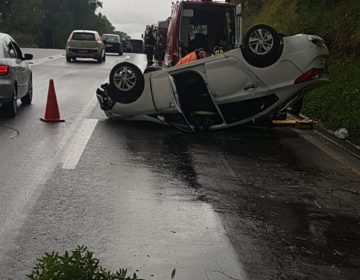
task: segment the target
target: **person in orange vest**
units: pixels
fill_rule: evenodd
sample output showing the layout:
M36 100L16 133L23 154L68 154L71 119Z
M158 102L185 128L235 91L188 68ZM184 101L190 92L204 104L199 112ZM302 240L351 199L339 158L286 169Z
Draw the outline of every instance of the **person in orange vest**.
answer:
M177 66L189 63L193 61L195 61L199 59L207 57L207 53L206 52L203 48L199 48L192 52L191 52L179 60L177 64L174 66Z

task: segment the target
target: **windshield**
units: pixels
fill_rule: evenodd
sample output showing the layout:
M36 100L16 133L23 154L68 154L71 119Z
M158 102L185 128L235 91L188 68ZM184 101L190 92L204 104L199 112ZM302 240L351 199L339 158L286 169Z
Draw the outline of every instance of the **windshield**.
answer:
M116 42L116 43L120 42L120 40L118 36L103 36L102 39L103 41L112 42Z
M198 48L204 48L208 53L212 53L215 46L221 47L225 50L229 50L234 48L235 38L235 20L234 9L227 7L219 7L205 6L201 5L201 6L188 7L183 10L181 19L180 40L183 47L182 52L183 50L182 56Z

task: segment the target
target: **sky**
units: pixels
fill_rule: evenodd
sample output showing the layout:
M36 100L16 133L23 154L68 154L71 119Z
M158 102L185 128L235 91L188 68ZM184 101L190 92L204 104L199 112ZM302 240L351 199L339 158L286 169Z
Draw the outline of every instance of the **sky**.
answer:
M143 32L144 32L146 25L157 24L157 22L165 19L170 16L171 10L171 3L175 0L103 0L103 8L96 11L104 14L115 27L119 31L125 32L134 39L140 39Z

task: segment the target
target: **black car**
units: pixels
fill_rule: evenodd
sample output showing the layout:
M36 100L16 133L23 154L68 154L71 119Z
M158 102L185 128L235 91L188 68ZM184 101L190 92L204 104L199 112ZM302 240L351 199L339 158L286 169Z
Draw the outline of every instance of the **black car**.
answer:
M130 39L123 41L124 45L124 50L125 52L134 53L143 53L145 52L144 41L141 39Z
M104 43L106 48L106 52L109 53L117 53L120 55L122 55L124 50L123 49L123 44L121 40L120 41L120 36L116 34L103 34L102 36L102 40Z

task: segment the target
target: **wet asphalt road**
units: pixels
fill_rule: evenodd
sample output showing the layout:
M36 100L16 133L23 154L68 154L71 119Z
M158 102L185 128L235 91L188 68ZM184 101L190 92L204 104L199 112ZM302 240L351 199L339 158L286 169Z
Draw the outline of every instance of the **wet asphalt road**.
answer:
M171 271L176 268L176 279L360 279L360 217L358 160L350 161L344 152L321 138L312 131L297 131L290 129L238 128L211 133L185 134L168 127L139 120L107 120L95 102L94 95L97 86L106 79L113 64L122 59L134 61L143 68L145 64L142 54L121 57L109 56L106 63L101 65L89 61L68 65L63 58L33 66L36 97L32 106L19 108L19 114L15 120L0 118L0 176L0 279L23 279L44 251L73 249L79 244L85 244L99 257L104 266L113 269L124 267L146 279L170 279ZM47 125L38 121L44 110L48 78L54 78L61 114L66 120L64 124ZM96 125L74 169L64 169L67 156L73 153L74 141L88 122Z

